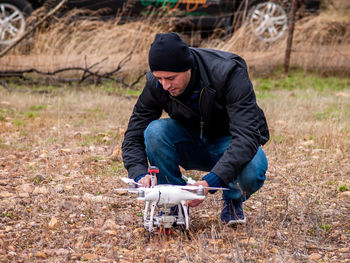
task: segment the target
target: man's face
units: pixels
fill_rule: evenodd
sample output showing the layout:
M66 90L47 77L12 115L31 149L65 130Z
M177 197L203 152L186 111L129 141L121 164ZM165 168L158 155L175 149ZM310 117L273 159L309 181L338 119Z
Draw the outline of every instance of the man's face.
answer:
M184 92L190 80L191 76L191 69L188 70L184 72L178 72L158 71L154 71L152 72L153 74L161 84L162 85L164 90L167 90L171 95L175 97L178 96Z

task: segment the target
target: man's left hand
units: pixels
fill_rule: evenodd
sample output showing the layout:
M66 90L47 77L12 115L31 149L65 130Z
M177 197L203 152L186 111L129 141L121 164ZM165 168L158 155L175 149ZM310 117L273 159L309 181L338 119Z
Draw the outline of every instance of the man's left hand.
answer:
M202 203L205 200L203 199L197 199L195 200L190 200L186 201L185 205L189 207L195 207ZM209 187L208 183L204 180L200 181L199 181L193 184L190 185L195 186L203 185L201 186L205 187ZM209 191L208 189L204 189L204 194L207 195Z

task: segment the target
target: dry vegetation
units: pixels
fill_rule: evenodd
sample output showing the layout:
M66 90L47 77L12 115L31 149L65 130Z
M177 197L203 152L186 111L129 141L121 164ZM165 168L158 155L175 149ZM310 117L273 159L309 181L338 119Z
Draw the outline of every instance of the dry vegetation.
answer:
M0 262L29 262L45 260L49 262L72 262L76 261L105 262L266 262L349 262L350 252L350 165L350 118L349 89L319 91L318 86L290 91L281 89L267 91L257 90L259 103L266 112L272 135L270 142L264 147L269 161L269 169L265 186L244 204L248 223L235 229L222 226L219 219L222 204L220 193L210 196L202 207L191 210L192 221L189 240L185 234L177 229L172 236L150 235L143 229L140 215L142 208L132 195L114 192L114 187L123 187L118 177L127 175L121 161L120 147L125 128L136 97L115 94L96 89L76 91L56 91L47 95L0 91L0 153ZM193 177L198 173L186 172Z
M190 211L192 219L189 235L176 228L172 236L150 235L143 229L141 216L142 206L129 194L115 192L113 188L123 186L118 178L127 174L122 164L120 148L127 122L136 99L135 95L120 95L117 84L109 83L93 88L78 86L52 89L48 94L29 92L9 92L0 87L0 262L182 262L350 262L350 102L349 78L344 78L341 86L331 85L332 78L307 83L307 76L301 84L295 84L293 90L283 88L270 82L264 86L263 79L253 78L260 106L265 110L271 131L271 139L264 148L269 161L266 185L245 203L244 208L248 220L246 225L234 229L223 226L219 220L222 203L220 193L210 196L203 205ZM30 53L26 53L24 44L11 54L0 59L0 70L35 68L50 70L70 66L86 66L108 59L94 68L103 71L112 70L128 52L141 28L141 37L131 61L123 69L124 73L142 72L148 67L146 58L149 45L156 33L165 30L157 25L137 22L120 26L112 22L82 21L68 25L59 23L34 35ZM345 75L349 72L350 20L335 7L317 17L310 17L298 22L292 64L306 70L311 69L328 75L334 72ZM243 35L244 28L226 42L210 39L201 44L205 47L216 47L241 54L248 62L251 72L259 74L269 72L282 64L285 39L269 47L259 43L251 36ZM188 175L198 177L199 173L186 171ZM40 87L47 90L51 87Z
M121 74L134 77L147 70L147 54L150 44L153 40L156 33L171 30L171 23L166 20L150 18L122 25L117 25L118 19L105 22L101 21L73 20L74 12L69 16L61 19L38 31L29 39L9 55L0 58L0 70L19 70L34 68L45 71L52 71L60 68L77 66L86 67L101 62L93 69L100 72L105 72L116 68L121 59L133 48L134 43L138 40L132 59L122 70ZM350 68L350 22L349 18L350 8L347 1L340 0L327 1L331 3L318 15L307 16L297 21L295 32L291 64L295 67L303 68L305 72L310 70L329 75L335 73L342 75L347 75ZM256 75L267 74L279 67L283 64L286 42L286 36L273 44L267 44L258 40L251 32L248 25L243 25L232 37L223 40L213 37L201 40L199 35L183 36L190 45L199 43L201 47L217 48L237 53L247 60L251 72ZM141 31L141 38L137 37Z

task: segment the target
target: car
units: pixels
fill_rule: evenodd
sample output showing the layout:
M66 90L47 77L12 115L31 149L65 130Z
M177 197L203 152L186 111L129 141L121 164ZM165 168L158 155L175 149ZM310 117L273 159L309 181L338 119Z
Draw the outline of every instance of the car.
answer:
M199 31L203 33L209 33L218 28L225 30L225 32L232 32L236 27L240 25L244 17L248 18L253 32L259 38L264 41L269 42L275 41L282 36L287 27L288 22L285 2L291 2L284 0L279 1L253 0L140 0L68 0L60 14L75 8L85 10L99 10L98 17L102 19L106 19L122 15L122 22L141 18L152 14L158 17L167 16L173 18L166 21L172 21L174 31L183 32ZM53 7L61 1L58 0L0 0L0 45L9 45L18 39L25 32L25 24L26 18L35 10L45 5L49 7ZM320 0L303 0L302 5L307 10L313 12L317 11L320 6Z

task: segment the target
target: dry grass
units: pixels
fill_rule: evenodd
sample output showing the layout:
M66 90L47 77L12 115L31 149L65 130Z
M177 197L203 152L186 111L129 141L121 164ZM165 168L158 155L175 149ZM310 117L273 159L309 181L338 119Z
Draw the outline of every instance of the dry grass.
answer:
M70 17L74 15L74 11L71 15L52 24L48 27L36 32L31 40L20 47L14 52L1 60L1 68L9 70L13 69L22 70L20 69L35 68L45 71L52 71L59 68L70 67L84 67L100 63L92 69L102 72L109 71L118 67L119 62L131 51L136 43L132 60L123 70L128 71L134 70L139 71L143 71L147 66L147 57L149 45L153 40L156 33L162 30L161 24L151 23L151 19L143 21L132 22L128 24L118 25L119 19L104 21L77 20L70 23ZM26 52L29 47L30 51Z
M236 229L224 227L218 222L222 203L220 193L210 196L202 206L190 211L192 216L190 240L178 229L172 236L148 235L142 226L142 221L138 214L143 208L131 195L117 195L112 189L121 185L119 177L127 174L121 162L120 147L124 131L136 97L115 95L97 89L77 91L57 91L49 95L10 93L0 90L0 223L0 262L30 262L44 260L48 262L75 262L79 260L97 262L252 262L349 262L350 252L350 205L350 151L350 119L349 88L339 92L326 89L305 88L291 91L285 90L257 91L259 103L265 111L271 130L271 139L264 149L270 162L266 183L261 190L245 203L245 212L249 223ZM186 172L197 177L198 173Z
M123 69L124 74L135 75L134 72L142 72L148 68L147 57L149 46L157 32L166 32L171 27L164 27L164 20L146 19L122 25L117 25L119 20L105 22L99 21L77 21L69 23L71 17L67 17L36 33L30 41L30 53L24 54L20 52L27 49L23 46L13 53L0 59L0 70L36 68L51 71L59 68L75 66L85 67L103 61L93 69L103 72L109 71L117 67L119 62L132 49L138 34L142 29L140 40L134 51L132 59ZM349 9L339 0L330 5L317 16L308 16L298 21L296 25L291 63L292 67L302 68L306 71L311 70L330 75L334 73L345 75L349 72L350 51L350 34ZM258 40L250 31L249 26L243 25L230 39L223 41L216 38L207 39L201 42L200 47L217 48L237 53L246 59L252 73L261 74L267 74L279 67L283 64L285 52L286 36L273 44L267 44ZM189 44L198 42L198 33L190 37L184 36Z
M311 16L303 18L296 23L293 45L293 49L291 62L291 66L304 69L305 71L310 70L317 71L321 73L331 74L336 73L346 75L350 69L350 22L347 15L340 15L334 12L326 12L316 16ZM287 35L273 43L269 44L258 41L254 35L250 31L249 25L244 25L227 41L222 41L214 40L205 44L206 47L212 47L232 52L239 54L246 59L250 68L253 73L269 73L273 70L283 65L284 60Z

